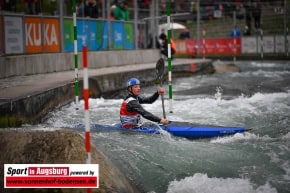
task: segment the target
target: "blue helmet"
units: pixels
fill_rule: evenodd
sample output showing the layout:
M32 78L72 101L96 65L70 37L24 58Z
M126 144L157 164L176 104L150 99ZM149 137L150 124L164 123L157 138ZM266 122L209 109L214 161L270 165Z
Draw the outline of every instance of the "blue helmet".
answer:
M140 85L140 81L136 78L130 78L127 82L127 88L128 88L135 85Z

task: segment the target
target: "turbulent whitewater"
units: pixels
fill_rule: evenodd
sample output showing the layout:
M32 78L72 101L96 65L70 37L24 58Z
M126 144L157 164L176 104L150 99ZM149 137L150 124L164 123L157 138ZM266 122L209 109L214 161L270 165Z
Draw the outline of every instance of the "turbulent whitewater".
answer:
M101 150L144 192L159 193L201 192L206 193L285 193L290 191L290 62L253 62L238 62L241 72L227 73L208 75L203 75L177 79L173 81L173 113L169 113L168 109L169 103L165 95L166 114L170 120L193 122L226 126L248 127L255 128L250 132L242 133L231 136L207 139L190 140L174 137L165 133L161 135L154 135L138 133L114 132L92 132L92 142ZM119 109L122 99L114 99L89 99L91 122L101 124L112 124L119 121ZM72 103L50 114L48 119L44 124L48 127L70 127L83 122L83 110L75 111L75 104ZM162 117L161 99L152 105L144 105L146 109ZM156 89L157 85L147 88L142 88L144 94L149 95ZM83 109L83 100L78 106Z

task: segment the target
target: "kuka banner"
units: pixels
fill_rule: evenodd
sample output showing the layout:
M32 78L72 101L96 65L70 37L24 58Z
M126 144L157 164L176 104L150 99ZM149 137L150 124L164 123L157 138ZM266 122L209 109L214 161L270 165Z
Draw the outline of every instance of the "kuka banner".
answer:
M26 46L25 46L27 54L28 53L39 53L43 51L42 48L42 42L41 23L41 19L37 17L27 17L24 19L25 25L25 37Z
M60 37L59 24L59 20L55 18L46 18L42 20L44 25L43 27L44 47L44 51L47 52L60 52Z

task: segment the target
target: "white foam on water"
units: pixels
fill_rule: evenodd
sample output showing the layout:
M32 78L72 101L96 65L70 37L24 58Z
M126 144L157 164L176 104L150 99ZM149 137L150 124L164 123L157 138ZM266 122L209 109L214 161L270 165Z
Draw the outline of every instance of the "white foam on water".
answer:
M259 186L251 183L248 179L234 178L224 178L208 177L207 174L196 173L192 176L179 180L171 181L168 187L167 193L224 193L277 193L277 190L268 183L264 185Z
M224 144L236 142L250 141L268 141L273 140L272 138L266 135L264 136L260 136L253 133L245 132L243 133L237 133L233 135L230 136L220 137L210 140L210 143L215 143Z
M282 140L289 140L290 138L290 132L288 132L288 133L283 136L282 135Z

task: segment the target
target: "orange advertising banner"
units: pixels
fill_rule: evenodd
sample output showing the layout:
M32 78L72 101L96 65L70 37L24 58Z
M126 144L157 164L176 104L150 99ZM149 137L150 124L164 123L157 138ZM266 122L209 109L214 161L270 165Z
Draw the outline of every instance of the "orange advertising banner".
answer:
M59 20L55 18L43 18L43 19L36 17L26 17L24 21L25 21L26 52L29 53L51 52L59 52L60 50L60 37L59 24Z
M60 37L59 24L59 20L55 18L46 18L43 20L44 26L43 30L44 36L44 51L47 52L59 52L60 50Z
M37 53L42 52L42 45L41 20L40 18L31 17L27 17L24 19L25 25L25 30L26 52L29 53Z

